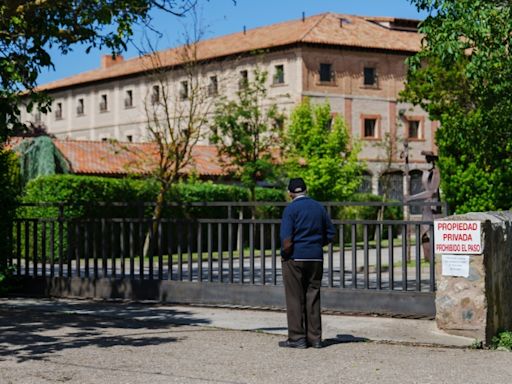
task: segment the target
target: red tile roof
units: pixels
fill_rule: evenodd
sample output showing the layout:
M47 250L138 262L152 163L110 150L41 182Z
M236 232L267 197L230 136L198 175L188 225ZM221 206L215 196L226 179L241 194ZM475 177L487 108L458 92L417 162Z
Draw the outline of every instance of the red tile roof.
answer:
M197 46L197 60L209 60L264 49L302 43L311 43L404 52L417 52L421 45L421 36L412 28L399 29L386 27L382 23L393 25L401 23L414 26L417 21L392 18L367 17L326 13L299 20L295 20L271 25L202 41ZM146 72L152 68L150 56L146 56L123 61L103 68L86 72L40 86L39 90L52 90ZM170 67L186 63L183 46L158 52L158 61L164 67Z
M61 140L54 139L54 144L68 161L71 168L72 173L88 175L114 175L118 176L130 174L148 174L155 169L158 157L156 145L152 143L126 143L95 141ZM192 161L184 170L184 174L194 171L200 176L225 176L227 172L218 160L217 151L214 146L196 145L192 152Z

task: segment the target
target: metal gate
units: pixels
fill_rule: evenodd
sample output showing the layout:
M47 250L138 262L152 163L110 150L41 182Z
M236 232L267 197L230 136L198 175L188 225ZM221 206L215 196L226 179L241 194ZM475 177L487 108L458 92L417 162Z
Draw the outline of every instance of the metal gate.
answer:
M170 214L157 223L150 218L151 204L118 204L110 203L91 206L63 204L24 204L13 226L13 254L8 261L17 276L27 280L23 286L26 293L38 295L163 301L181 303L281 308L285 306L281 267L279 236L280 216L285 203L196 203L186 207L170 206ZM347 313L372 313L420 317L434 317L435 263L433 248L433 222L418 220L386 220L341 219L336 212L350 206L369 207L374 210L393 207L402 207L402 203L323 203L333 216L336 233L335 241L324 249L324 273L322 295L322 309Z

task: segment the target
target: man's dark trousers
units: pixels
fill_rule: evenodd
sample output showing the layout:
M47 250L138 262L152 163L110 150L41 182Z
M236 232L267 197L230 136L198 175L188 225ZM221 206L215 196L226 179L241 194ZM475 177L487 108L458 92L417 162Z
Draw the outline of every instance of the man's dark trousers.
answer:
M290 259L282 262L283 276L287 309L288 333L289 340L295 341L305 337L310 343L321 340L322 332L320 309L320 289L323 272L323 261L295 261Z

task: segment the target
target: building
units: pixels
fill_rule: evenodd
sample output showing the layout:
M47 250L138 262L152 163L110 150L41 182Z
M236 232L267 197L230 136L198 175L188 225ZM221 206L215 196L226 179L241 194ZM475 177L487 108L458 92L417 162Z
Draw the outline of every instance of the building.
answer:
M436 151L434 140L437 122L430 121L424 110L397 101L400 90L404 87L406 72L405 60L420 49L421 38L417 32L418 21L383 17L367 17L328 13L254 29L199 42L196 47L195 56L200 66L200 76L212 100L221 95L232 96L245 81L250 80L256 67L269 73L268 85L269 97L288 113L306 95L315 103L329 100L333 113L343 116L353 138L360 140L363 146L359 157L367 163L368 169L364 190L382 193L386 185L391 185L391 195L401 197L405 183L403 140L408 142L408 164L412 178L412 193L420 188L421 171L429 168L421 151ZM121 57L113 58L103 56L101 68L40 86L54 98L52 113L45 116L37 114L21 116L26 120L44 124L50 133L60 139L142 141L147 138L145 106L160 97L160 89L148 72L151 68L146 57L125 60ZM190 86L185 77L186 62L182 47L159 52L158 66L166 70L166 76L184 103ZM209 144L206 131L202 144Z

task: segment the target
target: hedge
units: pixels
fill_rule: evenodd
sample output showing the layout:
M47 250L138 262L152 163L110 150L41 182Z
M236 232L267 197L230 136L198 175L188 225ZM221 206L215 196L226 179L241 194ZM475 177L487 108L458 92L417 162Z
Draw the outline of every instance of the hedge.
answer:
M31 181L27 184L23 198L23 203L54 202L62 202L70 204L64 211L65 217L93 217L104 216L127 217L137 217L140 213L137 202L154 202L158 191L158 184L153 180L128 179L130 178L118 179L100 177L69 175L53 175L40 177ZM211 182L196 182L192 183L179 183L172 187L167 196L167 202L178 202L184 207L167 207L163 214L168 217L181 217L186 214L192 217L225 217L226 211L217 207L201 207L185 208L188 204L196 202L241 202L248 201L249 191L245 188L233 185L215 184ZM54 217L58 215L58 207L40 207L20 209L20 214L32 217ZM259 201L285 201L285 196L282 190L257 188L256 196ZM98 202L118 202L131 204L129 209L111 206L107 207L98 206ZM148 205L144 212L146 216L151 214L152 208Z

